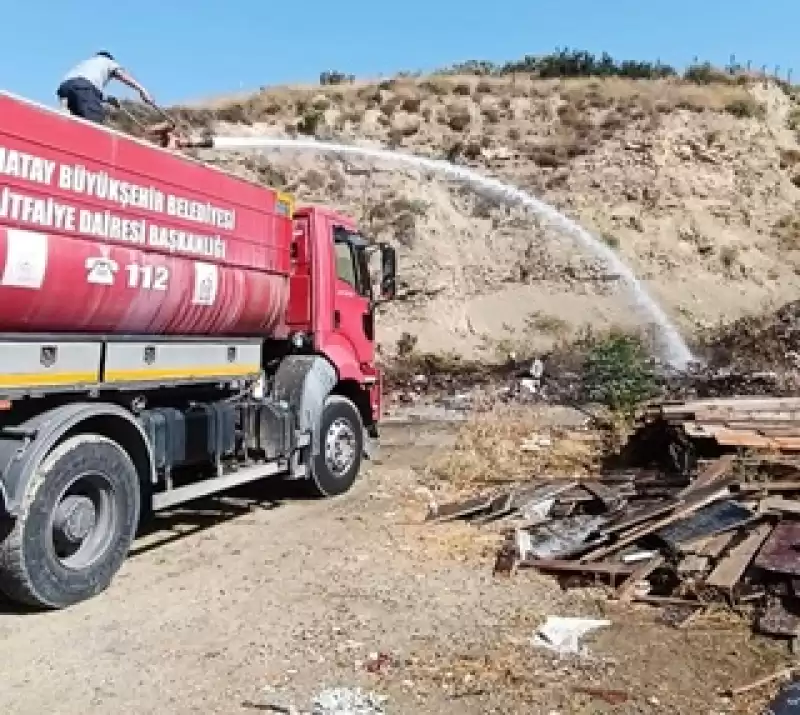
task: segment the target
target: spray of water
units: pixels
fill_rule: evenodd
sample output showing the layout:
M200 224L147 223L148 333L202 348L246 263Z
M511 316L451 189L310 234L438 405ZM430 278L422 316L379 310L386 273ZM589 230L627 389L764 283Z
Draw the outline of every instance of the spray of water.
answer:
M296 139L261 137L214 137L214 148L220 150L268 149L348 155L396 164L404 164L444 175L467 184L483 194L487 194L501 201L521 205L535 214L544 222L556 227L574 238L590 253L604 261L610 270L620 277L637 307L649 316L650 320L658 329L658 348L666 362L676 369L683 370L695 359L674 325L629 268L611 248L553 207L518 188L481 175L474 171L443 161L416 156L406 153L305 139Z

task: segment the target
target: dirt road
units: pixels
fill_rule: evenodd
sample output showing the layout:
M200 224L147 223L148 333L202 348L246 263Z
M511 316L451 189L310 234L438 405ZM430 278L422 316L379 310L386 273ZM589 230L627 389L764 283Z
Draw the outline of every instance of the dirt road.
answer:
M652 612L613 611L599 593L561 592L547 579L524 575L511 582L491 580L490 553L481 554L473 527L418 525L425 503L414 468L451 439L452 428L428 426L413 428L389 427L385 432L385 452L352 493L336 501L284 501L265 487L160 519L158 530L142 538L109 592L66 612L26 615L7 610L0 617L3 658L0 667L0 702L14 715L128 713L254 713L274 705L302 707L325 686L360 686L388 696L387 712L423 714L606 712L608 703L572 692L571 685L588 683L624 691L629 699L614 712L733 712L736 704L718 700L715 688L762 674L784 657L780 650L749 641L746 630L735 625L685 632L654 625ZM528 640L537 623L547 614L608 616L615 625L592 640L594 660L564 663L532 649ZM366 666L372 653L388 653L392 663L376 673Z

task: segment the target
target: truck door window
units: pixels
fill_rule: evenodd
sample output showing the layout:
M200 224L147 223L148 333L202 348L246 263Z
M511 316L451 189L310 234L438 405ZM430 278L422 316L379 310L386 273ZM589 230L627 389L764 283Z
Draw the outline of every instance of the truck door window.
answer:
M355 251L356 264L358 271L358 280L359 282L357 290L361 296L372 300L373 296L372 289L372 282L366 250L362 248Z
M368 265L364 249L365 241L359 234L351 232L341 227L335 227L334 232L334 243L338 278L348 284L361 296L367 298L372 299L372 289Z
M349 243L337 241L335 244L336 263L337 277L349 285L356 291L358 286L357 281L356 267L354 262L352 249Z

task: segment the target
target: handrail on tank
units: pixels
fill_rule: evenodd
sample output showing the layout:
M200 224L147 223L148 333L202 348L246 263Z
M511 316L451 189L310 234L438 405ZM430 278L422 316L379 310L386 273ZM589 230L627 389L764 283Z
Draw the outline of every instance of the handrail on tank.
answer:
M190 156L167 149L109 126L98 124L70 114L60 109L37 102L5 90L0 89L0 98L4 97L40 110L50 113L64 121L72 121L86 125L97 131L103 131L148 148L148 149L165 153L169 155L214 171L261 188L268 188L278 194L278 190L272 187L267 187L257 182ZM0 128L2 125L2 115L0 115Z

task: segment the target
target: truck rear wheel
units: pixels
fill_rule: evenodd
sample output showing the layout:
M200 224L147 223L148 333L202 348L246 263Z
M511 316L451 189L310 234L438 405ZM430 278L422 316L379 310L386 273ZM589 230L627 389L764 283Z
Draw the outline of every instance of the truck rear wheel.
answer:
M357 477L360 469L363 455L364 437L363 423L359 411L351 401L339 395L332 395L327 398L322 414L320 434L320 454L312 459L311 477L309 484L313 493L318 496L327 497L343 494L351 488Z
M125 559L137 529L140 505L139 479L132 461L118 444L100 435L84 434L67 439L47 456L28 483L23 501L24 507L10 534L0 546L0 589L13 600L32 606L55 609L65 607L87 599L105 590Z

